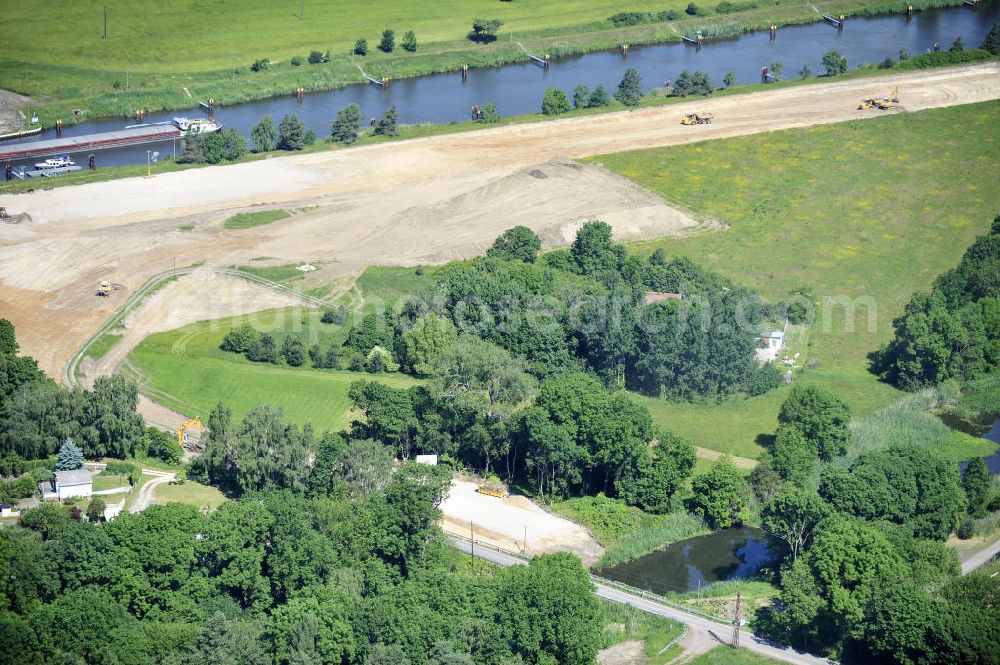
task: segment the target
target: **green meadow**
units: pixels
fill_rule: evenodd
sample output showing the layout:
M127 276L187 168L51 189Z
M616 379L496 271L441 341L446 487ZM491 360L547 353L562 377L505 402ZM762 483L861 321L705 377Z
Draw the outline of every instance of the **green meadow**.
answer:
M229 319L195 324L176 330L147 337L129 356L129 371L138 381L144 393L166 406L186 414L206 416L218 402L224 401L239 419L259 404L267 403L283 409L288 420L299 425L312 424L317 431L342 428L350 423L350 404L347 393L351 383L359 379L380 381L395 387L404 387L417 382L404 374L373 375L342 370L325 370L254 363L237 354L223 351L218 347L226 333L246 320L242 316ZM279 344L286 334L300 335L309 343L317 341L324 345L342 342L346 327L318 323L320 312L283 309L261 313L254 318L261 331L274 331Z
M914 291L928 288L938 274L954 266L975 236L984 232L1000 209L1000 101L865 120L598 157L593 160L682 206L727 224L726 230L680 239L664 239L631 245L634 252L645 254L662 247L670 256L683 255L777 301L799 286L811 286L820 305L817 322L790 338L790 353L798 353L796 382L822 384L848 401L857 416L875 412L904 396L867 372L868 355L892 336L891 323ZM697 445L741 456L757 457L760 439L774 432L777 410L789 389L784 387L756 398L704 404L668 402L640 397L660 424L691 439ZM855 305L853 327L845 311L844 302Z

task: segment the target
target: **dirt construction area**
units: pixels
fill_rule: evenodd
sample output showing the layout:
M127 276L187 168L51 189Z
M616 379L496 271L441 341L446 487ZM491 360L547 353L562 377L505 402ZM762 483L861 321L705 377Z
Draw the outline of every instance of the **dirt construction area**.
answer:
M113 329L112 334L121 335L121 339L96 362L88 356L81 365L84 386L90 387L97 376L115 373L123 365L128 354L146 337L154 333L172 330L194 322L224 318L274 308L306 304L292 294L275 290L237 277L202 269L170 283L145 299L137 308L124 317L120 328Z
M699 140L877 116L884 112L855 110L859 100L900 87L902 108L908 111L1000 98L1000 64L986 64L798 87L708 99L664 107L529 124L172 173L0 197L0 204L21 217L19 224L0 223L0 312L15 323L23 351L36 357L52 377L80 344L150 276L173 267L202 263L211 268L266 258L258 264L320 263L329 277L356 274L367 265L433 263L480 253L503 230L517 224L531 226L551 245L567 243L581 221L595 217L610 222L620 239L686 234L717 223L680 212L624 179L570 160L597 154L691 142ZM296 214L275 223L243 230L226 230L222 223L234 213L280 207ZM682 114L694 112L715 114L714 124L689 127L679 125ZM109 298L96 298L93 291L101 279L125 285Z
M598 560L603 553L603 548L586 529L578 524L547 512L525 497L513 495L503 499L478 493L475 482L455 479L452 483L449 493L440 507L443 514L442 528L447 532L467 539L474 536L476 543L482 542L509 551L531 555L559 551L571 552L579 556L584 565L589 566Z

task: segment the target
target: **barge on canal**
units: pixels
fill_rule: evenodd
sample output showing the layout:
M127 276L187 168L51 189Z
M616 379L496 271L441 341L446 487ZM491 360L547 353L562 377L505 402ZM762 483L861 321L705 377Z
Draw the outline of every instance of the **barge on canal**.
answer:
M117 131L43 140L0 147L0 162L5 162L44 157L133 145L166 141L198 134L218 131L222 128L221 124L213 120L175 118L170 122L133 125Z

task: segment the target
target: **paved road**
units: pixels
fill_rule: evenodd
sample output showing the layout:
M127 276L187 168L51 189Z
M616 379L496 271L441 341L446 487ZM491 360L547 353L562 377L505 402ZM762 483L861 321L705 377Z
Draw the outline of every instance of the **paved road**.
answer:
M970 573L989 562L992 558L1000 553L1000 539L998 539L983 549L973 554L961 563L962 574L965 575Z
M721 643L730 644L732 636L732 626L715 621L640 597L601 583L595 582L595 592L599 597L616 602L631 605L643 611L669 618L706 631L712 637ZM832 661L807 654L797 652L789 648L773 644L747 631L743 631L741 637L741 645L752 651L773 659L800 665L829 665ZM525 565L525 560L484 547L476 546L475 556L502 566ZM469 542L452 538L452 544L457 548L467 553L471 553L472 549Z

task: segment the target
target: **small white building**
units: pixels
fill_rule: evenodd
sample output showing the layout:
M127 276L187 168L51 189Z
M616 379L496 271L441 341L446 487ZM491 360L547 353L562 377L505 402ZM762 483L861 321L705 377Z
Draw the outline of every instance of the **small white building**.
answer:
M438 465L438 456L435 454L428 454L424 455L416 455L415 460L418 463L434 466Z
M92 495L92 475L87 469L82 468L76 470L55 472L54 487L57 496L59 500L78 496L89 497Z
M771 332L766 332L761 334L761 339L766 349L776 351L784 348L784 336L782 331L773 331Z

